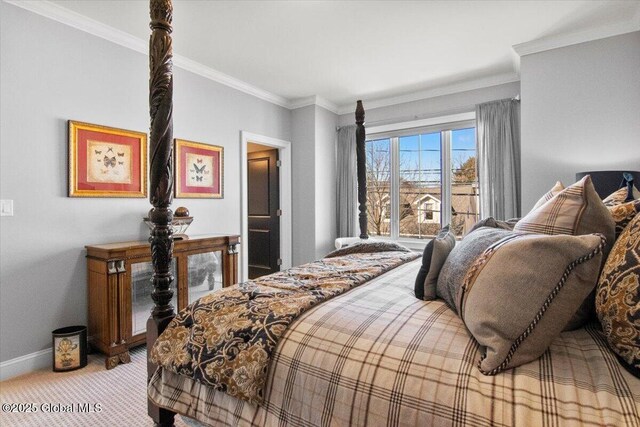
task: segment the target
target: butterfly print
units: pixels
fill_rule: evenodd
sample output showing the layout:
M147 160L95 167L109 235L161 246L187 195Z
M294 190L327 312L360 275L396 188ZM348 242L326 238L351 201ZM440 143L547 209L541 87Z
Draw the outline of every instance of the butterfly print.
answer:
M122 153L118 153L120 152L117 153L118 157L124 157L125 153L124 152Z
M202 163L203 160L201 159L197 159L197 163Z
M199 168L196 164L193 164L194 168L195 168L195 172L198 174L202 174L203 173L206 166L207 165L203 165L203 166Z
M100 159L95 160L99 163L102 163L104 161Z
M108 166L115 167L116 165L116 157L112 157L110 158L107 156L105 156L103 160L105 168L106 167L110 167Z
M113 154L113 150L112 147L108 147L107 153L112 152Z
M119 166L120 165L123 165L125 163L122 161L118 161Z
M96 155L100 155L102 152L101 150L94 150Z
M203 179L203 177L201 176L196 176L195 179L196 177L196 181L202 181Z

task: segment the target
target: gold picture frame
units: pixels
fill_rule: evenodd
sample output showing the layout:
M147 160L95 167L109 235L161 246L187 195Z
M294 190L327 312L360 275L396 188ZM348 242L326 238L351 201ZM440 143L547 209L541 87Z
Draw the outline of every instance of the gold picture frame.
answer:
M224 177L224 147L179 139L174 139L174 168L175 180L174 193L176 198L210 198L219 199L223 198Z
M147 134L140 132L69 120L68 125L68 197L135 198L145 198L147 194Z

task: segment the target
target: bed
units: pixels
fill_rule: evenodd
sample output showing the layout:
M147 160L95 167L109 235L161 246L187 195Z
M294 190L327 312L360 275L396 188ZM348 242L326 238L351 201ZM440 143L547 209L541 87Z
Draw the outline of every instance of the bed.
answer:
M154 271L152 280L155 306L147 326L147 346L149 353L149 414L156 425L171 426L176 412L207 425L250 426L441 426L589 425L640 426L640 381L622 367L608 346L599 323L591 322L579 329L561 333L540 358L496 375L484 375L477 367L481 349L461 319L442 301L425 301L415 298L413 284L421 264L419 255L391 247L370 254L346 253L224 290L232 297L251 295L255 299L269 293L304 291L304 302L281 320L276 336L267 343L268 360L256 371L265 378L254 394L238 391L238 382L226 386L208 384L211 378L199 378L195 353L202 352L205 329L196 334L182 333L180 340L194 339L188 347L200 349L180 357L169 335L194 324L215 323L216 311L226 304L219 294L195 303L176 316L169 302L172 296L169 263L171 259L171 147L172 133L171 0L151 0L150 87L151 121L150 152L151 237ZM361 237L366 238L366 194L364 171L364 111L360 102L356 110ZM242 325L243 335L233 336L241 347L254 337L247 334L253 325ZM329 271L330 280L316 280L318 270ZM236 375L233 369L221 369L212 376ZM263 311L260 322L274 317ZM163 364L158 354L172 360ZM247 289L259 289L255 295Z
M155 403L210 425L367 426L493 426L548 425L637 426L640 400L640 382L623 369L608 348L597 322L576 331L563 333L542 358L498 376L485 376L475 367L479 358L479 347L469 335L462 321L441 301L426 302L415 299L412 282L420 265L420 259L401 266L371 281L304 313L287 330L276 350L269 373L264 405L253 405L166 370L157 371L150 382L149 395Z

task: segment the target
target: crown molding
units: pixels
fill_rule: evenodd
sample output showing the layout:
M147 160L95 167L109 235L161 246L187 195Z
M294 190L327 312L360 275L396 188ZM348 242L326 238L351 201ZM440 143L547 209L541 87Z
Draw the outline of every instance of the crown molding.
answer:
M289 108L294 109L302 108L307 106L314 105L316 104L316 100L317 96L316 95L312 95L307 97L302 98L298 98L291 101L289 105Z
M295 99L290 101L288 107L290 109L295 109L302 108L307 106L314 105L319 106L335 114L339 114L338 111L339 111L338 106L331 102L317 95L313 95L307 97Z
M112 27L46 0L2 0L6 3L13 5L42 16L112 42L117 44L142 53L148 53L148 42L138 38L130 34Z
M221 84L253 96L260 99L291 110L290 101L286 98L275 94L228 75L183 56L179 55L174 55L173 62L175 66L191 72Z
M624 34L640 30L640 3L635 13L629 20L605 26L598 27L579 32L538 39L527 42L514 45L512 48L520 57L541 52L573 45L596 40Z
M335 114L338 114L338 106L330 101L326 99L319 96L316 96L316 105L321 107Z
M385 98L368 100L364 100L367 110L389 106L452 94L515 82L517 82L521 79L517 73L511 72L487 77L434 88L402 95ZM351 103L347 105L341 105L338 109L338 114L349 114L354 111L354 107Z
M148 41L141 39L130 34L53 3L45 0L2 0L5 2L66 25L101 38L119 45L147 55L148 51ZM290 109L290 103L288 99L259 88L250 84L180 55L174 55L173 60L174 66L185 70L266 101Z

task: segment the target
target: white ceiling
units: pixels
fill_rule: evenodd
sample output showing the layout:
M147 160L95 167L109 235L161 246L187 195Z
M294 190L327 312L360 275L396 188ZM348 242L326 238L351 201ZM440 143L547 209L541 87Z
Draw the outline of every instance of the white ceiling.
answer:
M518 60L511 46L539 39L558 39L572 34L591 32L600 28L613 28L625 23L640 28L640 0L614 1L344 1L210 1L174 0L174 53L278 96L291 100L317 95L336 105L351 105L355 99L373 100L481 80L491 82L517 80ZM52 0L57 5L147 41L149 35L148 1L68 0Z

